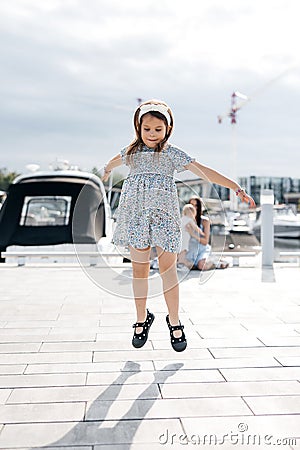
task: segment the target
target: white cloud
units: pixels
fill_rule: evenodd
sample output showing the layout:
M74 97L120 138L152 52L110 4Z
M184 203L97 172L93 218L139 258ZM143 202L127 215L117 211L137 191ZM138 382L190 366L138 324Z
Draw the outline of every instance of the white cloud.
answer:
M249 170L258 173L264 168L276 173L284 168L278 161L283 150L290 156L285 168L295 175L300 162L296 152L299 138L297 105L300 93L300 78L298 50L299 34L298 28L299 6L294 0L203 0L163 0L159 2L131 0L42 0L12 0L0 5L0 45L1 67L0 80L2 139L5 155L2 151L0 164L23 169L25 149L31 160L38 158L48 164L51 154L64 156L86 167L102 164L132 138L131 114L136 104L136 97L162 97L173 106L176 114L176 130L174 139L206 163L219 168L230 169L227 155L223 148L230 148L230 128L228 122L218 127L215 116L228 109L232 90L239 90L255 97L239 114L238 132L240 137L239 152L244 153L246 161L243 165L241 153L239 166L243 174ZM262 160L250 159L249 154ZM273 164L269 164L271 151ZM265 161L260 157L265 152Z

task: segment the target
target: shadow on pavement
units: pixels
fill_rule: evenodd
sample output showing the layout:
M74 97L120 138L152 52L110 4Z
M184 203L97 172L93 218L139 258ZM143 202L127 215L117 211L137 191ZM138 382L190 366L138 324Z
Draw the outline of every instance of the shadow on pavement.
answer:
M64 447L71 446L82 446L122 444L122 450L129 450L132 444L133 440L138 428L148 412L159 397L159 390L153 388L159 383L161 385L165 383L167 379L175 374L184 364L180 363L167 365L162 369L154 373L154 380L133 402L129 410L113 425L116 420L110 420L106 422L110 427L105 427L105 418L109 410L121 391L123 384L132 376L140 372L140 364L131 361L127 361L116 380L103 391L95 400L86 412L84 420L80 422L64 436L58 440L41 447L32 447L31 450L40 450L48 448ZM101 419L96 419L96 417L101 417Z

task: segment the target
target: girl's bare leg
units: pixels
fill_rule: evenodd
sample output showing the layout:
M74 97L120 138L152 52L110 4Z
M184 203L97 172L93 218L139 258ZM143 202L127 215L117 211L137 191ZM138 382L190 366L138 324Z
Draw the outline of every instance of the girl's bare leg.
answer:
M148 279L150 267L150 247L143 249L137 249L129 246L131 258L133 271L133 290L134 294L137 317L136 322L145 322L147 314L146 309L146 305L148 290ZM142 332L143 328L138 326L135 330L137 334Z
M159 264L159 269L163 284L163 291L169 314L170 325L174 326L179 324L179 317L178 313L179 307L179 286L178 281L176 264L177 260L177 254L169 252L165 252L161 247L156 247L158 256ZM179 329L174 332L174 337L181 337L182 333Z

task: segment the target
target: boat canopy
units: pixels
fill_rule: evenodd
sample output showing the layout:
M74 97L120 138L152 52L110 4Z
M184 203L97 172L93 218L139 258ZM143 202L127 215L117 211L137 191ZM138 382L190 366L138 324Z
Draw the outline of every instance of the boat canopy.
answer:
M101 181L97 176L85 172L73 171L56 171L52 172L41 172L17 177L9 187L6 199L0 211L0 251L4 251L10 245L34 246L39 245L48 245L68 243L97 243L101 237L106 236L106 217L110 209L107 201L104 187Z

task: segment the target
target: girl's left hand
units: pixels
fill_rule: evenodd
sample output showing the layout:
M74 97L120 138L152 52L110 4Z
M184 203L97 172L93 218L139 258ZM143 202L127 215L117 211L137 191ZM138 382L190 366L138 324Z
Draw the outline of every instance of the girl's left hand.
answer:
M254 200L251 196L246 193L244 189L238 189L238 191L236 191L236 195L238 196L241 201L249 204L250 208L254 208L256 205Z
M110 172L104 172L104 173L101 179L103 182L106 182L109 178L111 174Z
M101 178L103 182L107 181L109 178L111 174L111 171L113 170L108 170L107 165L105 165L104 168L104 172L102 178Z

